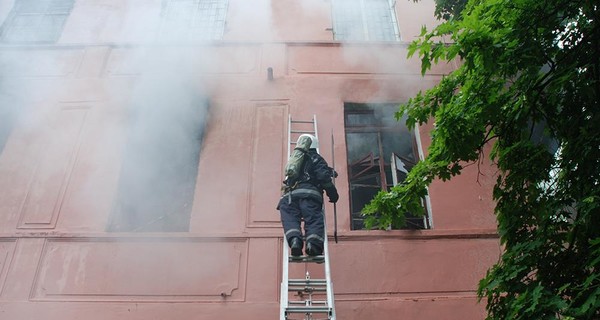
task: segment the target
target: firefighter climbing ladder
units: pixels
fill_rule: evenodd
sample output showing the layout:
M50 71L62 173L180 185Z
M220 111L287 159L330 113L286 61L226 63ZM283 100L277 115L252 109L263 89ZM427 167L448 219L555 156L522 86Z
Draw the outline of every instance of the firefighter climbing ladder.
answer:
M281 293L280 304L280 320L301 319L310 320L323 319L336 320L334 301L333 288L331 280L327 234L327 228L325 222L325 231L323 255L311 257L307 256L294 257L290 256L289 249L284 236L283 253ZM288 122L288 159L299 135L304 134L311 134L318 138L316 114L312 120L293 120L290 114ZM289 263L317 264L323 266L324 270L325 279L312 279L308 270L303 276L303 278L290 278L289 271ZM322 215L326 216L324 210ZM298 318L298 316L303 316L303 318Z

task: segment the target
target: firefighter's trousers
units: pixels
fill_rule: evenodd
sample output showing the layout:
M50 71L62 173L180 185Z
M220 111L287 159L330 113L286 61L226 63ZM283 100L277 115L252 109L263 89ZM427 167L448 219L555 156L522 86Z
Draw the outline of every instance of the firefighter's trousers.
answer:
M300 237L302 240L301 221L302 217L304 221L305 241L321 251L323 249L324 233L324 220L322 208L322 203L312 198L306 198L292 199L290 202L287 197L283 197L280 202L279 207L281 215L281 219L288 245L292 237Z

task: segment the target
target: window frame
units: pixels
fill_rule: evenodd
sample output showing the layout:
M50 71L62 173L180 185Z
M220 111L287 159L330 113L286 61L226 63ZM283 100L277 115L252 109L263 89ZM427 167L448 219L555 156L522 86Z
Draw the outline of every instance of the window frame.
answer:
M158 38L161 41L217 41L222 40L225 31L229 0L162 0L161 7L161 20ZM176 17L183 12L186 23L178 23L183 16ZM207 11L211 11L208 16L200 14ZM184 10L186 6L193 7L193 10ZM207 32L207 36L202 35ZM217 17L214 19L210 18Z
M407 173L422 157L417 130L410 130L398 120L387 124L377 121L377 117L373 115L374 123L353 124L348 120L350 115L363 115L374 114L374 108L386 108L396 111L398 104L392 103L379 103L375 104L357 103L344 103L344 126L345 132L350 208L350 221L352 230L364 230L363 219L359 217L361 208L357 209L356 206L363 206L371 200L365 201L364 197L357 197L361 193L354 194L356 188L373 188L373 198L378 191L389 191L390 188L404 180L399 177L398 166L393 170L395 159L397 155L407 167ZM372 151L359 157L353 155L354 161L351 157L351 153L357 151L352 149L354 144L348 141L349 134L377 134L377 156ZM399 141L391 150L389 145L385 148L381 133L403 134L410 133L410 150L412 159L397 153L400 148L400 139L392 141ZM423 217L413 217L407 214L407 226L401 229L428 229L432 228L430 202L427 195L423 202L426 213ZM371 184L365 183L356 183L365 178L367 182L371 178ZM391 117L391 115L383 115L383 117ZM387 160L389 152L391 156ZM372 182L376 180L378 184Z
M0 42L9 43L55 43L60 39L65 25L74 7L75 0L16 0L11 10L6 19L0 28ZM19 26L23 21L29 22ZM51 32L46 31L53 29ZM46 23L50 20L50 24Z
M395 7L395 0L332 0L332 8L331 12L332 18L332 30L334 40L343 42L352 41L372 41L397 42L401 41L401 34L399 28ZM372 31L383 30L384 23L380 22L369 17L368 12L368 1L380 1L389 8L389 20L385 23L389 23L388 28L393 31L393 36L389 33L378 38ZM352 11L352 9L348 10L352 1L355 8L354 12L360 12L360 19L348 19L348 15L344 15L339 12ZM357 36L358 33L348 32L350 26L359 24L362 26L361 37Z
M118 184L110 219L106 230L110 232L189 232L190 223L199 166L210 105L208 101L203 99L191 99L189 103L184 103L175 108L171 105L161 110L145 110L142 105L133 106L125 145Z

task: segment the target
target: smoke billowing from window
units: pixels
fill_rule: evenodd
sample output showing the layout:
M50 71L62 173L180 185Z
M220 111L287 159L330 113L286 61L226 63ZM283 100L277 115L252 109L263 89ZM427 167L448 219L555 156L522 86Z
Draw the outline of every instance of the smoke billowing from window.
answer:
M143 74L137 80L127 110L127 130L117 196L109 231L188 231L204 128L207 120L208 102L201 89L194 80L194 74L188 69L192 56L181 55L178 50L169 50L158 57L153 55L141 57L150 69L142 68Z

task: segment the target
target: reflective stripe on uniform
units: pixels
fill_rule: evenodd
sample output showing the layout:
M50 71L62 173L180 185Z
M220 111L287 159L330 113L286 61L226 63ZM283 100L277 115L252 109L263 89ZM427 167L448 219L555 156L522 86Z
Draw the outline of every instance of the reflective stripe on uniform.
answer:
M285 234L286 238L289 238L291 233L293 235L291 236L296 236L296 233L298 236L302 236L300 235L302 234L300 230L296 229L289 229Z
M284 194L282 197L302 195L312 195L322 198L322 193L319 192L315 190L309 189L296 189Z
M324 238L318 235L314 234L310 235L306 238L307 243L310 239L314 239L312 238L319 240L317 241L323 242L324 240Z

